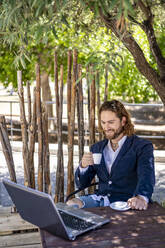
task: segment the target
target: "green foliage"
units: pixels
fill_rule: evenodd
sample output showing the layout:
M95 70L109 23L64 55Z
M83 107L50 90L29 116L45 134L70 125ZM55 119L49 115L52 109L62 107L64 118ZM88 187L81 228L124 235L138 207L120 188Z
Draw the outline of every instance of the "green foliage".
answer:
M17 88L17 72L15 62L15 52L18 48L17 47L13 47L13 50L9 49L9 47L2 45L0 47L0 82L4 82L3 83L6 88L11 82L14 88ZM26 69L23 68L19 60L18 62L19 64L17 69L22 70L23 74L23 80L24 82L31 81L33 78L34 80L34 69L32 68L34 64L27 61L26 62Z
M66 0L25 0L21 1L15 0L2 0L0 6L1 6L0 15L0 36L1 46L0 71L0 81L7 83L12 82L16 87L16 72L15 67L24 70L24 81L35 79L35 64L37 60L42 66L41 70L47 70L53 77L53 65L54 47L57 51L59 64L64 64L64 75L66 79L67 50L77 48L79 55L78 62L82 64L84 69L88 65L93 64L96 71L100 72L102 95L104 91L104 66L108 64L110 86L110 97L119 96L125 100L135 102L155 100L157 95L152 88L136 69L132 58L114 38L109 30L104 27L99 18L100 10L106 15L110 15L119 19L123 18L127 19L130 15L139 21L141 17L137 8L134 8L137 1L127 0L91 0L93 1L84 0L78 1L74 0L70 1ZM149 51L147 39L139 29L132 27L130 29L135 35L137 42L139 43L152 67L156 69L156 64L150 51ZM161 48L164 50L164 33L160 32L158 36ZM156 30L164 30L164 26L160 16L157 23ZM158 0L148 1L150 5L156 4L155 12L159 9ZM161 16L164 15L162 10ZM89 10L93 9L93 13Z
M156 92L154 91L152 87L147 81L138 71L132 58L129 54L124 57L124 65L121 69L120 71L116 71L115 76L116 77L109 77L109 93L110 91L109 97L111 98L115 98L116 96L127 102L139 103L143 102L144 103L151 101L155 101L158 100L158 96Z

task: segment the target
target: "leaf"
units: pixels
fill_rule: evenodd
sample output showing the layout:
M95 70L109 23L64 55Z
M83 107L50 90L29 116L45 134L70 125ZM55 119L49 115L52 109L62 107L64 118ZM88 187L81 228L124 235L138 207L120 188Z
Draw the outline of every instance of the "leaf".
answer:
M80 2L85 9L87 8L87 3L86 5L84 0L80 0Z
M108 72L113 76L111 77L115 77L113 71L109 65L108 68Z
M48 36L46 35L44 35L42 39L42 42L45 44L49 43L48 42Z
M53 34L56 39L58 39L58 36L54 26L53 25L52 30Z
M24 54L25 58L30 62L31 62L31 60L29 56L25 53Z
M100 3L99 1L101 9L104 15L107 15L107 8L108 10L106 3L105 5L105 1L103 0L104 1L100 0Z
M34 0L32 4L32 9L36 4L37 6L37 1L39 5L39 1L38 0Z
M122 8L122 2L120 2L118 10L117 19L121 20L119 19L121 18L123 9Z
M44 27L42 26L38 26L38 27L35 33L35 37L38 42L41 38L43 34L43 31Z
M99 14L99 7L97 1L94 3L95 15L98 16Z
M39 17L43 11L45 6L44 2L41 4L40 5L37 10L35 14L35 17Z
M131 12L131 14L135 15L133 14L135 13L131 3L130 0L124 0L124 9L127 10L126 13ZM125 16L127 16L126 14Z
M20 61L23 68L24 68L25 70L26 66L24 55L21 55L20 57Z
M57 9L60 10L61 8L61 1L59 0L57 0L55 1Z
M77 84L83 79L84 75L83 75L76 80L76 84Z
M69 29L70 27L70 26L65 16L63 15L62 14L61 20L63 24L65 24Z
M6 23L7 28L9 26L9 22L10 24L12 20L11 19L13 18L11 18L14 13L21 7L22 7L22 3L19 3L11 12L8 16Z
M110 6L109 5L109 10L112 10L115 6L116 5L118 4L118 0L112 0Z
M19 57L17 55L15 59L14 58L13 66L16 66L14 67L19 68Z

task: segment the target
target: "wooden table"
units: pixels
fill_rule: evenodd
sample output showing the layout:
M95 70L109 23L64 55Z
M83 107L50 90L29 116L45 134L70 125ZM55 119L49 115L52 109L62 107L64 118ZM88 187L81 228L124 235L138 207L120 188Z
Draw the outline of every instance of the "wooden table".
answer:
M77 248L77 247L86 248L125 248L165 248L165 209L156 203L152 203L154 204L149 204L148 210L144 211L131 210L123 212L113 210L109 207L93 208L87 210L97 214L102 215L110 219L110 223L103 226L99 229L89 232L80 236L74 241L68 241L42 230L40 232L42 243L43 248L61 248L63 247L68 248L72 247Z

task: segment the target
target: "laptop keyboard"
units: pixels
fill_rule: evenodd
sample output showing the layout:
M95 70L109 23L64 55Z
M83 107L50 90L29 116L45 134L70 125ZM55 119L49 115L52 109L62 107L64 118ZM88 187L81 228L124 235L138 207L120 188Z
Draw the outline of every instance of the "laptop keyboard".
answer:
M93 226L94 224L90 222L88 222L75 216L70 215L60 210L58 210L66 226L70 228L75 229L80 231L85 230L88 228Z

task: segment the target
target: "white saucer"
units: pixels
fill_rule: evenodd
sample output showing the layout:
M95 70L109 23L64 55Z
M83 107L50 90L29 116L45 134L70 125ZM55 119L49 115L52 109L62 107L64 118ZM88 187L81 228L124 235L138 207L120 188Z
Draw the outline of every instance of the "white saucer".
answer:
M117 201L112 203L111 202L110 206L112 209L120 211L125 211L130 209L130 208L127 203L128 202L121 201Z

